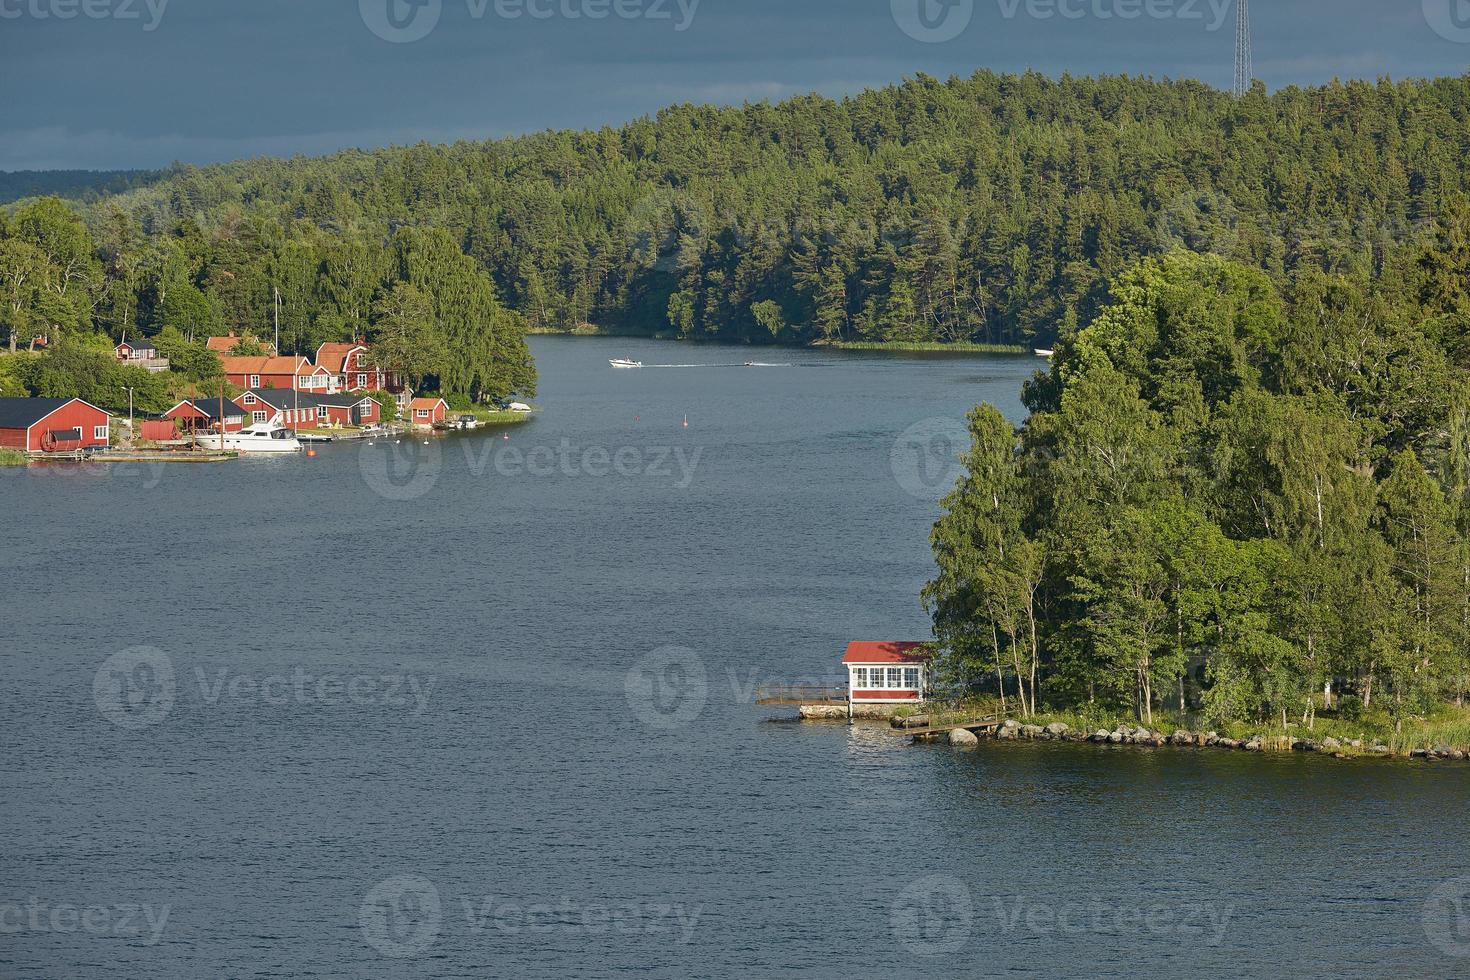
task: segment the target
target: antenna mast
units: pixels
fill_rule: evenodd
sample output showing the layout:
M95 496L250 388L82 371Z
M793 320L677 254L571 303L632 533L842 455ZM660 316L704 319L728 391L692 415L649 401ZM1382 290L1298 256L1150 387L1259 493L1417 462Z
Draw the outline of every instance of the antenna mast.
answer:
M1253 81L1252 50L1252 41L1247 0L1237 0L1237 23L1234 92L1235 97L1243 97L1250 92Z

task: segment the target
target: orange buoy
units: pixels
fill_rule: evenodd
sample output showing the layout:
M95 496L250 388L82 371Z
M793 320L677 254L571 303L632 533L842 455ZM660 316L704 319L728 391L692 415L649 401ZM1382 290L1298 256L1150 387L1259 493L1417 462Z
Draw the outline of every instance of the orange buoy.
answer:
M308 458L314 458L317 454L316 449L308 449L306 453Z

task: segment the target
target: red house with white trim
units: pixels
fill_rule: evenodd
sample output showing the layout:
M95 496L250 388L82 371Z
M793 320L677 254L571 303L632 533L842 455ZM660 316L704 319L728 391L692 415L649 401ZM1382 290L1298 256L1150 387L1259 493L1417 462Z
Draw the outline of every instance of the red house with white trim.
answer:
M164 419L171 421L182 431L203 433L220 431L218 420L221 413L220 399L216 396L198 398L182 401L163 415ZM226 432L238 432L244 427L244 414L235 402L225 398L223 402L224 428Z
M244 389L264 389L269 388L324 393L335 392L338 388L336 375L324 368L312 365L305 357L237 356L220 356L225 376L231 384Z
M410 400L407 411L407 420L416 427L431 427L435 424L444 422L447 417L448 405L442 398L428 398L421 397Z
M111 416L105 411L79 398L0 398L0 447L30 452L67 452L109 446Z
M920 701L927 686L927 666L928 656L923 643L910 641L854 641L849 644L842 661L849 673L849 693L852 704L871 703L900 704Z
M169 359L160 357L156 347L150 342L138 340L120 342L115 348L115 354L119 362L125 366L140 367L152 373L162 373L169 371L170 365Z
M315 363L336 375L338 386L346 391L386 391L400 394L405 388L396 372L386 371L373 364L367 344L361 341L349 343L323 343L316 353Z
M361 393L314 394L275 389L253 389L236 398L235 403L255 423L276 420L282 425L293 430L342 426L360 426L373 424L381 421L381 406L373 399Z

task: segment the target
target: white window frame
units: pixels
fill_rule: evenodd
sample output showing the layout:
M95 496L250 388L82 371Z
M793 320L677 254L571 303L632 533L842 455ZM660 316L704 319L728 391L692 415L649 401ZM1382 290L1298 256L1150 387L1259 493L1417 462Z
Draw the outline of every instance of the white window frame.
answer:
M100 440L107 441L109 437L109 425L102 425L100 426L94 426L94 433L93 438Z
M249 376L249 380L250 382L249 387L254 388L260 388L260 375L254 374Z
M365 388L367 384L367 375L364 373L359 373L356 377L356 386L360 389Z
M318 406L316 410L316 417L319 419L324 419L329 418L329 410L327 406Z
M257 424L267 422L267 413L264 411L255 411L251 413L252 418L252 422Z

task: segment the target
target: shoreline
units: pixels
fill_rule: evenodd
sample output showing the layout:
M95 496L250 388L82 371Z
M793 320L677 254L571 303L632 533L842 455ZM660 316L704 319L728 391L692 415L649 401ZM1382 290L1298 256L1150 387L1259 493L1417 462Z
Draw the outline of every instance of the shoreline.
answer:
M1215 731L1199 732L1180 729L1167 733L1140 725L1090 731L1077 730L1061 722L1038 725L1006 718L991 729L974 730L964 725L956 726L946 734L915 734L913 743L934 744L943 741L958 749L976 748L981 741L1044 741L1120 745L1154 748L1209 749L1263 753L1318 753L1342 760L1374 758L1464 762L1470 757L1465 750L1446 745L1397 751L1383 742L1360 739L1341 740L1329 735L1320 739L1305 739L1284 735L1253 734L1243 739L1225 737ZM923 714L890 719L890 727L902 734L906 729L927 727L929 719Z
M1033 349L1020 345L965 342L843 341L839 340L819 340L803 343L743 344L738 342L704 338L694 339L659 333L651 334L611 331L533 329L527 332L527 337L560 337L586 339L646 340L660 342L680 343L699 346L734 347L752 350L827 350L886 353L925 353L963 355L1035 356Z

